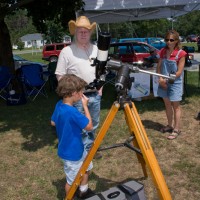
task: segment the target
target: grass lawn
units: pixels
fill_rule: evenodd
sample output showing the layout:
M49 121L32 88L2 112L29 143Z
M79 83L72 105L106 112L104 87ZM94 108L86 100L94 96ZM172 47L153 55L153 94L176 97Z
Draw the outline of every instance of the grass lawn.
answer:
M58 98L54 91L49 91L49 86L47 83L48 98L38 97L34 102L28 101L27 104L19 106L6 106L4 101L0 98L0 155L0 195L2 200L42 200L46 199L51 200L61 200L64 195L64 191L65 177L62 164L57 156L57 139L55 129L50 126L50 118ZM160 133L159 130L162 125L166 125L166 119L164 106L162 100L158 98L150 98L135 103L136 107L164 176L172 196L172 200L188 199L195 200L199 200L200 194L200 133L199 135L200 126L199 122L195 118L200 110L200 88L197 87L198 72L190 72L188 75L188 83L187 88L188 94L182 102L182 133L176 140L170 141L166 139L167 134ZM103 157L98 160L93 160L94 168L90 176L89 184L90 188L98 192L106 190L119 183L131 180L136 180L144 184L145 193L148 200L155 200L159 199L148 169L149 178L145 179L143 174L140 163L138 162L136 154L128 148L122 147L110 150L102 151ZM128 138L130 134L124 118L124 113L120 109L103 141L101 146L105 146L123 142ZM116 98L115 88L111 85L107 84L104 90L102 98L101 119L100 128ZM28 59L32 56L32 60L37 61L41 61L38 55L33 56L28 54L21 56Z
M34 54L29 53L20 55L18 55L28 60L35 61L36 62L40 62L46 64L48 64L48 61L42 60L42 53L40 52L36 52L38 53L32 53Z

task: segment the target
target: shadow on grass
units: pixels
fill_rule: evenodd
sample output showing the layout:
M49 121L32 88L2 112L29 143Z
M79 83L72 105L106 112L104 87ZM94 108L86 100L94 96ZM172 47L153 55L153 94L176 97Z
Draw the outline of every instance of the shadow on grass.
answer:
M125 183L129 181L132 181L133 179L126 179L120 182L113 181L109 179L102 178L97 175L93 172L90 175L89 180L89 184L90 186L90 182L96 182L96 187L94 191L94 193L99 193L107 190L112 187L115 187L120 184ZM64 178L53 182L52 184L56 187L57 191L57 199L61 200L62 199L65 197L65 193L64 186L65 188L66 179ZM134 179L137 182L144 180L146 180L145 176L140 178Z
M32 102L29 100L27 104L18 106L7 106L5 101L1 100L0 103L1 110L0 121L0 133L1 135L11 130L17 131L15 132L20 132L22 136L26 139L22 145L22 149L29 151L36 151L41 148L47 145L56 146L56 135L55 130L50 125L50 119L58 98L57 93L48 91L48 97L47 99L41 96L36 98L36 100ZM162 99L158 98L152 98L154 99L149 99L138 102L134 102L139 114L147 111L158 112L165 109ZM102 99L102 104L101 111L102 115L108 112L114 102L116 101L117 95L114 85L110 84L105 84ZM186 96L181 104L186 104L190 103L190 99L194 97L198 99L200 96L200 90L197 86L196 81L187 85L188 97ZM145 126L153 129L155 127L160 127L161 125L156 123L152 121L143 121ZM189 81L193 80L193 76L192 79Z
M48 98L41 97L37 97L34 102L28 100L28 104L17 106L7 106L5 102L0 102L1 109L0 122L0 133L3 134L11 130L18 132L20 132L22 136L26 139L22 145L22 149L29 151L36 151L41 148L47 145L55 145L56 136L55 129L52 128L50 124L50 119L56 103L58 99L56 94L54 92L50 93Z
M187 85L185 88L185 95L183 96L185 100L186 98L187 100L187 97L199 96L200 98L200 87L197 87L197 82L196 85L188 84Z
M65 198L65 190L66 178L65 178L55 181L52 182L52 185L56 187L57 191L57 199L62 200Z
M200 82L199 72L189 71L191 72L187 73L187 84L185 84L184 93L185 93L184 98L185 99L195 97L200 97L200 85L198 84L200 84L199 80Z
M112 105L116 100L117 102L117 92L115 86L111 84L106 84L103 89L103 94L102 98L101 109L110 109ZM158 99L156 98L151 99L147 100L140 101L136 101L134 102L136 106L139 110L140 109L142 113L143 111L144 113L145 109L150 110L155 110L157 109L157 105L155 108L155 104L158 104ZM160 100L159 102L161 102Z
M159 131L163 126L164 125L158 122L155 122L151 120L142 120L142 124L143 124L145 128L154 130Z

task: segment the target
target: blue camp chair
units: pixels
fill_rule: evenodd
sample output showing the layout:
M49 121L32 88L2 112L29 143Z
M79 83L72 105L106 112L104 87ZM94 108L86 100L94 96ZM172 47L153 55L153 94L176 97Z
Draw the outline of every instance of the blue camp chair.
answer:
M21 80L24 86L24 89L26 96L34 101L37 96L40 95L41 95L47 98L48 97L47 94L45 90L45 85L48 80L48 78L46 75L44 80L44 78L42 68L42 66L38 64L30 64L28 65L23 65L21 68Z
M11 86L11 81L13 77L9 70L9 68L5 66L0 66L0 97L5 100L7 100L7 95L8 97L9 91L10 91L12 87Z

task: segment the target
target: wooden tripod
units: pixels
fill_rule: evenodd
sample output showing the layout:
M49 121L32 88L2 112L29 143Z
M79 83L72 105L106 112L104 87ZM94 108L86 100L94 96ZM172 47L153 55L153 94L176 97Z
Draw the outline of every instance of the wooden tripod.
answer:
M127 103L123 103L123 108L127 124L129 128L131 135L134 135L133 140L133 145L141 150L142 156L136 151L138 160L141 164L143 172L145 177L147 177L146 165L149 169L151 174L159 196L161 200L172 200L169 190L166 184L165 180L158 163L149 141L145 130L143 126L140 118L134 103L130 101ZM99 147L101 143L117 113L120 107L119 102L114 102L95 140L92 147L89 152L72 185L65 199L66 200L72 200L76 190L80 184L82 177L85 173L88 167Z

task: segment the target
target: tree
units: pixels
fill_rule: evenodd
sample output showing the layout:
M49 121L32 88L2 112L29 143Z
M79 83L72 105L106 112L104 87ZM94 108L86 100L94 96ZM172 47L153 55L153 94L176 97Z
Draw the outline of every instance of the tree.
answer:
M0 4L0 53L0 65L8 66L13 74L15 72L14 68L14 64L12 52L12 47L11 40L9 32L7 25L5 21L6 16L13 15L16 10L21 9L26 9L28 13L28 16L32 16L33 22L38 31L42 33L46 33L48 29L46 22L48 20L53 20L57 23L61 23L63 27L67 27L67 22L71 19L75 19L75 10L82 8L84 4L82 0L53 0L3 0Z
M8 27L11 39L11 43L14 45L16 45L16 43L18 43L21 37L27 34L32 34L37 32L37 30L35 26L33 26L32 21L32 17L28 17L27 14L27 10L20 10L22 9L15 11L13 15L10 15L5 18L5 21Z
M113 38L125 38L144 37L163 37L165 33L169 29L169 22L165 19L157 19L153 20L147 20L121 23L105 24L100 25L100 29L103 31L109 30ZM159 29L157 28L158 26L159 28Z
M185 15L179 17L174 24L175 25L175 29L177 29L180 34L181 35L186 36L191 34L195 34L199 35L200 33L200 25L199 27L200 21L200 11L198 10L199 11L194 11Z
M19 50L25 49L24 48L24 44L25 46L24 41L23 43L20 39L19 42L18 40L16 44Z
M64 29L60 22L58 23L57 23L54 21L47 21L46 23L48 28L47 29L47 33L48 34L44 35L44 39L48 42L46 43L58 43L63 41L64 35L66 35L66 32L64 32Z

